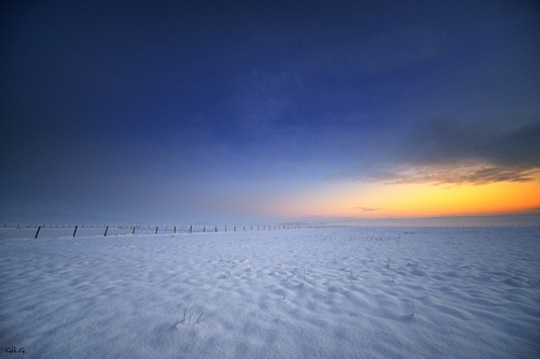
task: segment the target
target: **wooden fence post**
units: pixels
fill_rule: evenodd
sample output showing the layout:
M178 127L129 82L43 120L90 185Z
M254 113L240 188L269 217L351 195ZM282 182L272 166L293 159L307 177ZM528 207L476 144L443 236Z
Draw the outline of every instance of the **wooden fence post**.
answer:
M109 226L106 226L105 232L104 233L104 237L108 236L107 235L107 231L108 233Z
M74 239L75 237L77 232L78 226L76 225L74 229L73 236Z
M190 225L190 234L192 234L192 231L193 227L194 226Z
M133 226L132 231L132 235L135 235L135 226Z
M156 226L155 230L155 234L159 233L158 232L158 226Z
M174 230L173 233L176 234L176 226L174 226Z
M35 235L35 239L37 239L40 231L41 230L41 226L39 226L37 230Z

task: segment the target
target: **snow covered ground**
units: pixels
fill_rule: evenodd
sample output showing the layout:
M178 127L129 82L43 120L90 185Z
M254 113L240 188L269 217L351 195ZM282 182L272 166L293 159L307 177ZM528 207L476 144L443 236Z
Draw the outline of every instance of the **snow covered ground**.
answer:
M27 239L5 239L0 242L0 332L1 358L354 358L540 358L540 228L350 228L338 228L216 233L98 236L94 237Z

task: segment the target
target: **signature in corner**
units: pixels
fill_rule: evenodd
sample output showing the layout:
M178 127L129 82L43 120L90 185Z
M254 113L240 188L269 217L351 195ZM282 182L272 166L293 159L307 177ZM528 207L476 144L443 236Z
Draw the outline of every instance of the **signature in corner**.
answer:
M12 354L16 353L25 354L25 350L24 347L18 348L14 346L13 346L5 349L5 352L8 353Z

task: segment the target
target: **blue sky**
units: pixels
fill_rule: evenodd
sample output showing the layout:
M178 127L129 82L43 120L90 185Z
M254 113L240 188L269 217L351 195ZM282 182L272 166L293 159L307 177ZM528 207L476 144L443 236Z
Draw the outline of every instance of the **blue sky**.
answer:
M393 184L426 184L438 186L483 185L504 182L537 184L540 157L540 7L533 1L178 1L174 2L116 1L41 2L21 1L2 5L2 76L0 144L0 213L88 215L131 221L179 221L231 216L239 217L333 216L327 199L355 192L359 203L334 212L341 217L353 208L378 209L359 199L373 188L383 192Z

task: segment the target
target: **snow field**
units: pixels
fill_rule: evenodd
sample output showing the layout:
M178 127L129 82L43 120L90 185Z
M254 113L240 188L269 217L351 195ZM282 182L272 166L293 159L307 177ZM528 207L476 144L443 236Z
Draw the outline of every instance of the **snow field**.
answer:
M68 239L20 240L0 240L0 270L2 281L0 288L0 339L2 358L17 355L6 353L2 348L25 347L25 358L79 357L84 358L474 358L538 358L540 349L540 228L359 228L351 227L278 231L137 236L117 236Z

